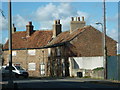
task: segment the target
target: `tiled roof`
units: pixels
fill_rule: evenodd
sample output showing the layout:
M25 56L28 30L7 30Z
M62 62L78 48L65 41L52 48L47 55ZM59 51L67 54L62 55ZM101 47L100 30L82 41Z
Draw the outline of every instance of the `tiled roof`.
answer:
M62 43L73 40L75 38L79 35L80 39L77 41L81 41L77 44L73 45L73 47L69 48L73 51L73 49L75 53L77 50L75 48L78 47L79 47L80 43L83 42L81 45L83 44L83 45L85 44L84 39L86 39L86 35L88 37L90 35L89 31L93 30L92 31L91 33L97 32L95 33L97 34L98 32L98 35L101 35L101 32L95 29L94 27L90 26L86 26L80 29L75 30L71 33L68 31L60 33L56 38L52 39L53 32L51 31L34 31L34 32L31 36L26 39L24 39L22 38L26 36L26 31L16 32L13 34L12 42L13 40L12 44L12 48L14 49L31 48L40 48L46 46L44 47L49 46L47 47L54 45ZM8 49L8 40L6 44L5 44L3 49ZM106 37L110 39L108 40L115 41L109 37ZM81 34L85 32L87 34ZM92 35L94 35L94 34L90 34ZM100 38L99 36L98 38ZM97 38L97 35L96 36ZM73 48L74 47L74 49Z
M12 48L14 49L29 48L39 48L44 46L48 44L47 43L52 39L52 31L34 31L34 32L31 36L26 38L26 31L21 31L19 32L15 32L12 36ZM5 44L3 49L8 49L8 40L6 44Z
M85 27L80 29L74 30L71 34L69 31L63 32L60 34L48 44L46 45L50 46L48 45L52 45L65 42L69 41L75 38L76 36L77 38L77 34L78 35L84 31L85 29L90 27L91 26L87 26Z

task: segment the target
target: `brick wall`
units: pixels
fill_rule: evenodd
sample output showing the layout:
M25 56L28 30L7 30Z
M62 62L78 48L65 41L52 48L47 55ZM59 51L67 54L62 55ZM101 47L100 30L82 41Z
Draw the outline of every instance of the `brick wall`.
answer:
M13 50L13 53L16 52L16 55L14 56L12 56L12 60L14 64L16 63L20 63L20 65L28 71L30 76L41 76L40 69L40 65L43 61L44 59L45 65L46 70L45 68L46 75L45 73L46 77L48 74L47 70L48 72L47 68L48 56L48 49L34 49L35 51L35 55L30 55L28 54L29 50ZM4 55L3 53L4 58L5 62L4 60L4 65L8 64L8 51L4 51ZM29 70L29 66L27 65L30 63L35 63L35 70ZM43 56L43 52L44 50L44 54Z
M92 28L90 28L87 30L86 30L83 32L73 40L70 42L73 46L74 47L76 47L72 50L74 51L77 52L77 56L103 56L103 50L102 37L102 33L100 31L96 30L95 29L91 27ZM108 37L106 38L107 54L109 56L115 56L117 54L117 50L116 41L115 41L112 39ZM75 50L76 48L76 51Z

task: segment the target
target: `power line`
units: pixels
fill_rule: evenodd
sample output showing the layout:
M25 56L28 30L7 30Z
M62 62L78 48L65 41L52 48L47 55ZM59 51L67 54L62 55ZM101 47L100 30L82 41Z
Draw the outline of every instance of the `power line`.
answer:
M5 20L7 18L5 16L3 10L0 9L0 11L1 13Z

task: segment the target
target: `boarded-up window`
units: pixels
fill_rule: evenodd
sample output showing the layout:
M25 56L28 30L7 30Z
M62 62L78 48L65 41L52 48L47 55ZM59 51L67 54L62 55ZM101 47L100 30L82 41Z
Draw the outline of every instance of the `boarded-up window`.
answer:
M35 55L36 51L37 50L28 50L28 54L31 55Z
M16 56L16 51L12 51L12 56Z
M29 63L28 66L28 70L34 70L32 71L36 70L36 64L34 63Z

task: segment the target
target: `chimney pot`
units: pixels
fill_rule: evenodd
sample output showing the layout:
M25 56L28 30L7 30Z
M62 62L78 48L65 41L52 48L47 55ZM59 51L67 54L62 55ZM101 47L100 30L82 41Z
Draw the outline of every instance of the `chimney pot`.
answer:
M71 17L72 21L74 21L74 17Z
M58 19L57 24L60 24L60 20L59 21Z
M80 17L78 17L78 21L80 21Z
M57 24L57 20L55 20L54 22L55 26Z
M14 23L13 26L14 28Z
M28 25L32 25L32 24L31 20Z
M82 21L84 21L84 17L82 17Z
M12 26L12 33L15 33L16 32L16 28L14 24Z

